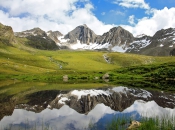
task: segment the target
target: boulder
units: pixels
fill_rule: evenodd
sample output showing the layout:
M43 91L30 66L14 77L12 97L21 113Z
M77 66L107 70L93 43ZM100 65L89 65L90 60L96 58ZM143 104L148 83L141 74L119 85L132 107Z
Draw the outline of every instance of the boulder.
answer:
M138 128L139 126L140 128L141 123L137 121L132 121L128 128L126 129L129 130L133 130Z

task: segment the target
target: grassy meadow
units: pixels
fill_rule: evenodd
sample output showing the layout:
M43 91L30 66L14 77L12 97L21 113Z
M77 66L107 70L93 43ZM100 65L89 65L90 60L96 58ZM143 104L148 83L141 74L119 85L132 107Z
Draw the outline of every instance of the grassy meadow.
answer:
M174 83L169 82L164 85L163 81L170 80L170 81L174 80L175 70L175 57L155 57L132 54L114 52L98 51L89 51L81 50L77 51L71 50L57 50L53 51L45 50L38 50L27 46L22 43L27 41L23 38L16 38L16 42L13 46L9 46L5 45L0 42L0 104L1 108L6 107L0 111L0 118L2 118L5 114L4 110L8 110L11 111L13 104L27 103L28 101L26 95L36 92L40 91L49 90L62 90L83 89L87 89L103 87L111 87L113 84L118 85L116 84L133 87L138 87L142 86L144 88L150 87L153 89L158 89L162 90L175 91L175 87ZM143 121L143 128L141 127L138 129L144 129L149 126L149 123L152 123L152 119L148 119ZM103 75L108 73L110 82L103 81ZM63 75L67 75L69 79L66 83L63 80ZM113 125L108 127L114 127L114 129L117 129L115 121ZM105 60L104 55L107 57L108 62ZM172 125L170 124L167 128ZM10 103L13 101L14 103Z
M77 51L71 50L57 50L53 51L47 50L40 50L32 48L26 45L27 39L23 38L17 38L13 46L8 46L0 42L0 80L4 85L6 80L12 80L20 82L22 81L27 82L62 82L64 74L68 76L69 80L81 80L79 79L88 80L94 80L90 82L95 82L94 79L101 80L104 74L109 74L111 80L115 82L124 81L142 80L155 79L159 79L174 78L175 62L175 57L170 56L168 57L155 57L124 53L113 52L99 51L95 51L81 50ZM105 60L104 55L107 57L108 62Z

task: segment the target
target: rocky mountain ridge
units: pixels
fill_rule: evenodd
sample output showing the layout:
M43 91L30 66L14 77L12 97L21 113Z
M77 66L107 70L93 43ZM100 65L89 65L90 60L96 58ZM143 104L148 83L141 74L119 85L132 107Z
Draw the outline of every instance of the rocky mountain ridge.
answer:
M97 37L97 35L89 28L88 28L86 24L79 26L75 28L75 29L71 31L63 37L65 38L63 39L69 39L68 42L69 43L77 43L77 39L78 41L79 39L80 43L85 44L94 43Z
M17 37L27 38L28 40L28 42L26 44L34 48L45 50L55 50L59 49L59 46L55 43L59 42L59 41L56 36L59 35L61 36L62 35L61 33L57 31L58 32L53 32L51 31L47 32L47 33L39 28L32 28L34 29L24 31L22 32L16 32L13 34Z
M164 56L175 55L174 53L175 43L175 28L170 28L166 29L162 29L156 32L154 36L152 37L148 36L144 36L140 38L135 38L134 42L131 44L126 52L134 53L139 54L154 56Z
M56 43L60 43L59 39L58 38L64 35L58 31L51 31L51 30L47 32L47 36L51 39Z
M12 27L8 26L6 26L0 23L0 42L4 43L2 44L13 46L14 43L15 45L15 38L14 33Z
M67 105L71 108L77 111L78 113L87 114L98 104L104 104L105 106L109 106L112 110L119 111L123 111L129 107L136 101L144 101L146 102L154 100L159 106L164 107L171 108L173 109L175 105L174 101L175 99L174 94L167 93L163 92L153 91L148 91L141 89L136 88L118 87L113 87L115 88L111 88L102 90L75 90L68 92L64 92L52 91L50 94L49 91L45 91L37 93L37 94L46 95L47 98L39 99L35 99L34 95L30 96L28 104L20 104L16 105L15 109L25 109L30 111L39 112L47 108L52 109L60 109L62 106ZM60 93L57 96L56 93Z
M13 36L13 31L11 27L11 29L3 29L2 23L1 25L1 29L0 29L2 33L1 37L1 41L2 41L7 44L10 45L15 42L15 36L18 37L24 37L28 39L28 42L25 44L38 49L48 50L67 49L72 49L77 50L75 49L94 50L102 50L118 52L131 53L154 56L174 56L175 54L175 28L162 29L156 32L154 36L148 36L144 34L139 35L135 37L128 31L119 26L120 27L115 27L111 29L107 32L100 36L101 35L97 35L86 25L82 25L77 27L65 35L62 34L58 31L53 31L55 32L50 31L46 32L40 29L41 28L36 28L29 30L28 30L21 32L15 32ZM7 34L8 30L10 35L6 36L4 35ZM4 40L4 36L6 40L5 42ZM6 30L6 32L3 31Z

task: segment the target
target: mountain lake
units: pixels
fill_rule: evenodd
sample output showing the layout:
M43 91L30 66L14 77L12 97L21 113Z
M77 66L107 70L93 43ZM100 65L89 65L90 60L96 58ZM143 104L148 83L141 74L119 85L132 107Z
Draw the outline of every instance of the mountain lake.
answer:
M31 130L35 129L60 130L73 130L96 129L105 130L112 121L117 118L128 118L135 120L141 120L141 117L168 117L175 116L175 93L167 91L152 89L133 87L118 85L111 85L107 83L101 83L97 85L97 83L88 84L91 86L95 85L94 89L88 88L83 90L84 84L73 84L79 86L75 89L66 88L67 84L65 83L61 85L59 84L35 83L21 83L19 82L0 87L0 129L5 130Z

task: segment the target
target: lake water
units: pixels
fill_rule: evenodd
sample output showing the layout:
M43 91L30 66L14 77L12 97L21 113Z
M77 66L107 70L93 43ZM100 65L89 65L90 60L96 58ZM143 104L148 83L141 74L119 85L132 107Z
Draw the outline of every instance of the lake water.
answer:
M166 116L170 116L175 115L175 94L167 92L152 90L147 90L136 88L130 88L122 86L114 86L109 88L101 89L75 90L68 91L50 90L44 90L26 94L25 101L21 101L17 103L10 98L1 106L1 110L1 114L0 129L11 129L17 130L22 129L26 130L30 129L38 129L65 130L78 130L87 129L91 127L92 125L101 130L105 129L112 120L116 117L130 117L133 119L139 120L141 116L144 117Z

